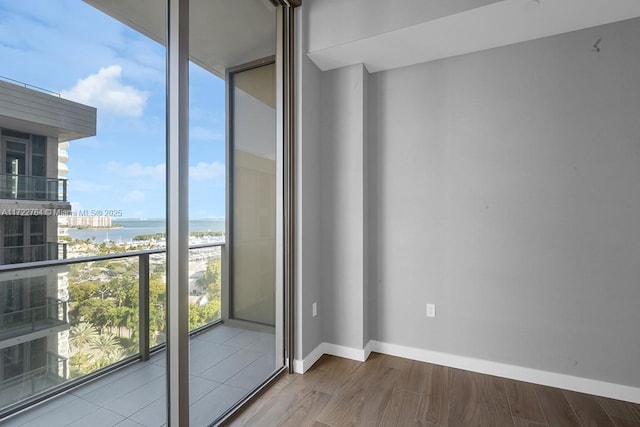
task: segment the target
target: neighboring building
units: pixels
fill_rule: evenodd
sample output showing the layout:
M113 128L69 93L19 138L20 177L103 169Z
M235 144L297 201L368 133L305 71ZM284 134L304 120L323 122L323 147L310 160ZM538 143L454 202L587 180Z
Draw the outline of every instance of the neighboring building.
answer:
M73 215L66 218L66 226L72 228L111 228L112 224L112 217L108 216L77 216Z
M46 93L0 80L0 265L61 259L66 257L66 247L58 242L58 215L68 212L71 207L67 197L67 181L58 177L66 172L66 141L95 135L97 109L60 98L57 94ZM0 388L3 392L0 404L5 404L31 395L68 376L68 308L67 273L65 268L48 268L0 274ZM59 148L65 153L59 165Z

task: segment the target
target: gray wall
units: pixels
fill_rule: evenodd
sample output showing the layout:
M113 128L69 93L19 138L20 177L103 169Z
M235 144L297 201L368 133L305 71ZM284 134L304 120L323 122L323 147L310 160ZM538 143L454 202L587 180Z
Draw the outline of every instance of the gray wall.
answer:
M321 114L321 179L322 275L323 335L326 342L359 349L363 349L364 324L364 238L364 158L365 140L364 117L365 113L364 90L366 71L363 65L360 64L322 73Z
M380 341L506 363L640 387L640 84L640 20L633 20L463 56L375 74L370 78L371 138L370 174L375 185L369 193L373 214L369 233L374 237L371 263L372 338ZM342 205L348 194L339 192L340 199L328 197L337 185L350 185L347 147L333 145L335 168L322 177L333 186L323 193L324 215L352 207ZM336 311L324 313L344 325L350 318L347 307L336 307ZM326 118L347 126L349 111L336 111ZM334 235L352 232L347 223L326 225ZM334 80L327 77L323 91L347 91ZM437 318L425 318L425 302L437 303ZM592 51L592 44L602 36L601 52ZM324 253L340 251L327 242ZM339 339L336 333L324 335L326 340ZM337 274L336 266L328 264L324 267Z
M370 164L368 160L370 153L370 115L372 110L369 97L369 85L370 75L366 68L362 66L363 74L363 92L362 96L363 106L362 121L363 125L362 148L363 173L362 192L362 208L363 244L362 250L363 256L363 278L362 287L363 291L362 306L362 346L364 347L371 339L371 306L370 302L371 296L371 255L370 251L371 245L371 211L369 203L371 190L370 184L372 175Z
M299 220L297 224L296 279L296 346L296 359L301 360L323 342L322 325L323 312L322 308L322 273L321 230L322 206L321 202L320 169L321 146L320 141L320 116L321 72L306 55L306 14L301 13L304 8L296 8L297 59L297 95L296 104L298 121L296 125L298 146L296 161L298 165L296 177L297 216ZM318 303L318 317L312 317L312 306L314 302Z

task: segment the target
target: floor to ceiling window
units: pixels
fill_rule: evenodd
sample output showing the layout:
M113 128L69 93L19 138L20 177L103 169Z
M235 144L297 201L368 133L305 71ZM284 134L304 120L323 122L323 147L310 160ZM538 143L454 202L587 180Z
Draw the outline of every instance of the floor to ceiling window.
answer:
M234 353L224 365L233 369L217 377L224 381L220 388L231 395L257 387L284 366L283 305L282 269L278 267L282 260L282 141L279 141L277 107L277 91L282 89L282 80L276 74L277 43L277 8L267 0L243 0L231 3L191 2L189 29L189 58L211 74L224 78L226 86L227 198L226 223L227 237L225 251L222 297L222 323L230 332L242 330L241 334L220 344L218 351L235 352L234 347L246 339L253 342L249 347L252 351ZM197 370L193 365L189 373L193 376Z
M0 1L0 51L8 64L0 81L0 98L42 109L29 115L18 107L0 116L2 148L0 183L0 308L0 419L44 421L51 425L75 422L90 424L108 412L114 424L127 420L148 425L176 424L170 416L173 407L188 412L190 425L207 425L223 416L285 366L283 259L283 179L282 83L278 29L282 10L265 0L240 0L232 2L191 1L188 23L188 112L177 122L188 127L188 136L178 143L188 145L188 160L180 172L184 186L174 193L189 194L180 210L170 204L172 171L171 137L172 99L167 88L168 7L175 1L62 0L54 6L46 0ZM172 246L171 219L177 214L187 221L179 233L188 247ZM180 387L189 389L172 402L171 377L179 360ZM62 407L39 405L36 419L29 407L64 393ZM176 343L188 343L187 359L171 358ZM172 305L187 322L175 328ZM172 279L178 257L182 274Z

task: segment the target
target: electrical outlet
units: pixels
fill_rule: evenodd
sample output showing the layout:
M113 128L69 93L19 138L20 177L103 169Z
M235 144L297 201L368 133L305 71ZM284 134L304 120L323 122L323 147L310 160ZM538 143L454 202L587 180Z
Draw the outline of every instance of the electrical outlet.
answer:
M435 318L436 316L435 308L435 304L427 303L426 308L426 316L430 318Z
M312 305L312 316L315 317L317 316L317 302L314 302Z

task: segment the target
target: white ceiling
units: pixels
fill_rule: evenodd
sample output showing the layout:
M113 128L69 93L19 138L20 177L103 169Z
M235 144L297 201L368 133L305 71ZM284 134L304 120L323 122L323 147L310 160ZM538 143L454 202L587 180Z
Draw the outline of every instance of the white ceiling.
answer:
M504 0L495 3L366 38L340 43L309 52L309 56L323 71L363 62L370 72L375 72L521 42L632 18L640 16L640 0ZM309 27L318 29L319 23L311 21ZM379 2L371 1L372 6Z
M308 38L331 39L330 43L307 54L323 71L363 62L370 73L521 42L632 18L640 17L640 0L503 0L488 4L484 1L478 1L479 7L418 23L413 18L412 24L389 31L355 39L336 37L331 26L335 21L330 13L319 14L324 17L316 20L314 13L309 13ZM225 69L275 54L275 10L268 0L191 0L191 60L224 78ZM157 0L83 0L162 44L165 42L165 3ZM389 0L366 0L367 16L388 16ZM328 0L303 0L303 6L311 9L326 6ZM354 19L349 21L351 26L371 26L370 22ZM350 0L336 5L336 14L347 12L343 5L350 4ZM351 28L348 34L358 34L357 28Z
M267 0L190 0L190 59L222 78L226 69L275 54L275 7ZM161 44L165 45L166 35L166 2L155 0L84 0L84 1Z

